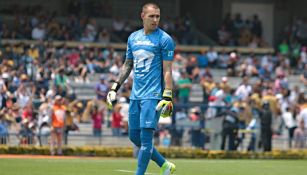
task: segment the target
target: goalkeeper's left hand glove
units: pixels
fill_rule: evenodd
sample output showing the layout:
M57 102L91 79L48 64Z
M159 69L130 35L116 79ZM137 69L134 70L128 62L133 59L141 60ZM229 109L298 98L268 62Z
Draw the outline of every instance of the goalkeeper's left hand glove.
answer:
M163 99L157 104L156 109L157 111L161 110L160 116L164 118L172 116L173 109L172 98L172 90L166 89L165 89L162 96L163 96Z

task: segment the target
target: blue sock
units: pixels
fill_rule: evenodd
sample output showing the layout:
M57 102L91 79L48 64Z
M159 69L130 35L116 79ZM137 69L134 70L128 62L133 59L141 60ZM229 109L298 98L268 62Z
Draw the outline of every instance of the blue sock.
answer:
M153 142L152 144L153 136L153 130L151 129L141 129L141 145L138 156L138 169L137 167L136 175L144 175L148 166L153 150Z
M130 129L129 132L129 137L132 142L138 147L140 148L141 146L141 140L140 136L141 130L139 129ZM163 167L162 166L165 161L165 159L154 147L153 150L151 157L151 161L152 159L159 167Z

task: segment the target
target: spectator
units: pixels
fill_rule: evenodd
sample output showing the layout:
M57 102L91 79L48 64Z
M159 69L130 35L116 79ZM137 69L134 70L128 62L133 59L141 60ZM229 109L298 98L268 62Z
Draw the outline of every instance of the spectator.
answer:
M51 123L52 104L52 98L51 96L47 96L44 102L40 105L38 113L38 123L37 121L38 129L38 134L39 144L40 146L49 144L48 143L48 139L50 135Z
M24 120L27 119L28 121L32 121L34 118L33 110L32 108L32 104L30 101L23 109L22 115L22 119Z
M57 89L57 93L61 93L60 95L64 97L67 95L67 92L69 88L69 80L67 76L66 74L65 76L65 72L64 68L60 68L58 71L58 72L55 76L54 83Z
M91 116L93 124L93 135L96 137L101 137L102 133L102 125L104 121L104 115L103 110L99 109L99 106L95 105L94 105L91 112Z
M223 49L219 55L217 65L217 67L222 69L226 69L229 61L229 54L224 50Z
M254 34L258 37L262 37L262 24L258 17L258 15L254 15L253 18L252 22L250 23L252 23L252 27L251 29L253 34Z
M7 144L8 138L9 135L7 126L4 120L4 115L2 114L0 114L0 145L5 144Z
M303 103L300 107L300 111L297 117L297 119L300 123L300 121L304 121L304 128L307 129L307 111L306 102L301 102ZM305 103L305 107L304 105Z
M244 100L248 98L248 97L251 93L252 92L252 88L249 83L249 80L247 76L243 77L243 79L241 85L237 88L235 92L235 96L236 96Z
M115 17L115 19L113 21L112 26L114 34L120 38L122 41L123 39L124 29L125 25L124 21L119 17Z
M231 89L231 87L228 82L228 78L224 76L223 78L222 76L222 82L220 84L220 88L226 93L230 93Z
M23 119L22 122L21 128L18 134L19 142L20 145L26 145L35 144L35 137L34 128L35 124L32 122L31 122L27 119Z
M97 97L98 100L103 101L105 102L108 90L109 90L108 85L105 80L106 80L106 79L105 75L101 75L100 78L100 82L97 84L95 89Z
M305 87L307 86L307 64L305 64L305 67L302 74L300 76L301 81L304 83Z
M272 149L272 120L273 118L272 113L270 109L270 103L266 101L264 101L263 104L263 109L260 113L261 127L261 141L263 148L264 151L271 151Z
M224 112L217 114L224 116L222 127L222 138L221 149L224 150L225 150L225 145L227 137L228 137L228 148L227 150L231 151L236 150L235 142L236 138L236 135L238 131L238 121L239 123L238 116L238 109L234 107Z
M72 131L78 131L79 129L79 128L76 123L75 125L74 118L80 118L80 113L79 115L78 111L79 113L78 108L82 108L82 103L78 102L78 100L76 100L70 103L65 99L62 101L64 101L63 103L66 108L66 111L64 125L64 134L63 132L64 140L63 138L65 146L66 145L68 144L68 140L69 132Z
M203 76L201 81L200 82L200 83L202 87L204 96L203 96L205 104L209 103L208 102L208 99L210 95L212 90L216 85L214 81L213 80L212 76L208 75L210 76Z
M305 124L304 120L300 120L298 126L294 131L294 138L295 144L295 148L300 149L304 149L306 146L306 139L307 135L306 131Z
M119 100L120 108L121 106L120 110L120 114L122 115L123 134L122 132L123 135L128 135L128 120L129 108L129 104L126 99L126 97L121 97Z
M46 35L45 24L42 23L40 24L36 27L33 28L32 33L32 39L37 40L41 40L45 39Z
M209 62L209 65L212 69L212 67L216 67L217 65L216 66L218 59L219 55L218 54L214 49L213 47L210 47L207 53L207 57Z
M112 132L113 136L121 136L121 125L123 116L120 113L121 106L118 104L116 104L113 111L112 116L112 125L111 123L112 128Z
M198 64L199 67L201 68L205 68L207 67L209 63L208 59L208 55L206 51L205 50L201 50L201 51L197 58ZM176 60L176 57L175 58Z
M22 83L17 90L16 94L17 102L20 108L23 108L30 103L32 103L32 94L27 87L28 85L24 83ZM21 79L23 79L22 77Z
M190 79L188 77L187 73L183 71L181 73L181 77L177 82L178 89L179 93L178 95L179 99L179 103L183 104L181 105L186 105L188 103L190 92L191 86L192 88L192 83Z
M50 147L50 151L51 155L55 155L54 148L56 142L57 144L57 153L58 155L62 155L62 143L64 128L64 123L65 119L66 109L62 101L63 101L62 97L59 95L58 94L55 98L55 99L52 111L52 123L51 134Z
M295 120L293 115L292 112L291 112L289 107L287 107L285 112L282 115L283 120L287 129L288 129L288 142L289 148L292 148L292 142L295 129L297 128Z
M3 33L3 27L2 16L0 19L0 41L1 41Z
M108 29L104 29L99 33L98 38L98 42L102 44L105 44L106 45L110 43L110 37L111 39L110 33L106 30Z
M278 47L279 52L284 55L288 55L289 53L289 46L286 39L284 39L280 45Z
M229 44L229 40L231 36L231 34L229 33L224 25L222 25L220 29L218 31L218 41L220 45L225 46Z

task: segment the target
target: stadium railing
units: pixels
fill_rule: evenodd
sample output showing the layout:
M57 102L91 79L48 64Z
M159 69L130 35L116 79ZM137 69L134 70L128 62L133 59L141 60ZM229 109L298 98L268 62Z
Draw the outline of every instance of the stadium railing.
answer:
M87 42L67 41L52 41L55 47L56 46L60 46L64 44L68 45L67 46L72 48L77 47L80 45L82 45L86 47L93 47L102 48L113 47L114 49L121 50L126 50L126 44L122 43L114 43L104 44L96 42ZM221 51L230 52L235 50L238 52L244 54L252 53L257 54L262 54L273 53L275 49L271 48L258 48L238 47L229 47L215 46L213 47L216 51L221 52ZM205 51L209 50L210 46L188 45L177 45L176 49L181 52L198 52ZM27 45L36 44L40 41L34 40L24 40L6 39L2 39L1 42L2 45L9 44L17 44L22 43Z

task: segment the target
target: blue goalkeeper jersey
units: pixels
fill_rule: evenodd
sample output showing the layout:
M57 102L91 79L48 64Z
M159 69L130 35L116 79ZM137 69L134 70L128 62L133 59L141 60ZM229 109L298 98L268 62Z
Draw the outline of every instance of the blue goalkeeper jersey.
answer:
M161 99L164 86L164 80L162 66L163 68L163 60L167 60L169 61L173 60L174 54L175 44L171 37L165 32L159 28L158 28L150 34L144 35L144 28L134 32L129 36L127 44L126 59L133 59L133 69L134 77L131 95L130 94L130 99L134 100L149 99Z

